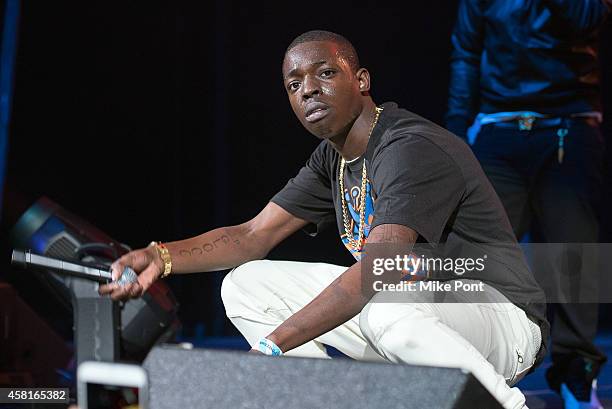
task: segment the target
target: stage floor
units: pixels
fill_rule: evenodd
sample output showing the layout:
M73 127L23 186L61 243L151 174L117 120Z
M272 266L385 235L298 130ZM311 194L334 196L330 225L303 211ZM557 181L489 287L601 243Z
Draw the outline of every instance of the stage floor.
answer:
M554 392L548 389L544 376L545 370L551 364L549 356L544 363L532 374L521 381L518 386L526 394L529 409L563 409L562 402L558 395ZM243 338L239 337L200 337L196 338L180 338L184 342L191 342L195 347L206 348L214 348L236 350L247 350L249 346ZM599 396L605 408L612 408L612 363L604 366L598 379L599 385ZM596 340L596 344L610 357L612 357L612 332L606 332L599 335ZM343 355L336 351L330 350L330 355L341 357Z

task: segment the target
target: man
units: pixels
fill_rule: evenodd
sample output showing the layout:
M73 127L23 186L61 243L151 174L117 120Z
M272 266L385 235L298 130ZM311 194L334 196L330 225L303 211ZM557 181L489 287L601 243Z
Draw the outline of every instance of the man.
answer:
M601 193L603 141L598 125L602 122L597 55L599 30L612 2L608 0L534 0L498 0L492 1L462 0L452 39L453 45L447 128L472 143L476 155L504 204L515 233L519 239L528 231L536 242L563 243L598 243L598 223L596 211ZM601 408L592 390L598 371L607 358L593 343L597 331L598 305L594 303L570 304L562 301L562 295L551 291L546 297L556 302L552 319L552 367L546 372L549 386L562 394L567 407ZM536 271L552 290L554 281L564 276L558 263ZM571 271L572 275L581 274L585 281L590 271ZM467 128L476 115L474 126ZM562 255L557 255L558 261L566 258Z
M113 282L99 290L115 299L140 296L161 275L236 268L225 277L221 292L228 316L255 349L270 355L327 356L324 345L330 345L356 359L464 368L472 372L506 408L524 408L525 398L519 390L511 386L541 360L547 329L543 308L544 296L526 267L503 208L468 146L442 128L389 102L377 108L370 95L370 74L361 66L353 46L344 37L325 31L310 31L296 38L286 51L282 69L285 87L294 112L306 129L323 140L298 175L287 184L256 217L244 224L216 229L193 238L134 251L114 262L113 275L116 279L127 265L139 273L138 283L122 287ZM408 302L377 302L386 292L377 292L365 285L372 272L361 258L364 245L390 248L397 245L409 247L418 242L435 246L444 244L456 246L473 243L509 243L513 263L501 265L482 276L461 276L484 285L485 303L465 303L454 294L448 294L448 303L434 303L435 292L407 295ZM260 260L277 244L301 228L319 229L335 219L345 245L358 260L350 268L326 264ZM458 277L451 272L447 280Z

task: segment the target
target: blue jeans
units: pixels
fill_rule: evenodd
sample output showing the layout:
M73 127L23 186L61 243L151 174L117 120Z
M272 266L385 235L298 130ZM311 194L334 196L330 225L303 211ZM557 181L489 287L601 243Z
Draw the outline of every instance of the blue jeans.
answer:
M505 208L518 240L526 233L530 233L534 242L567 243L588 243L599 242L599 225L597 213L601 195L604 142L599 128L583 120L576 119L570 121L564 144L565 153L561 164L558 159L558 127L541 128L537 126L527 132L507 124L489 124L483 126L472 146L474 152L497 192ZM595 377L601 365L606 361L606 357L593 343L597 330L598 304L554 304L550 310L553 368L554 379L549 379L550 386L554 389L569 376L567 372L571 361L580 358L591 364L591 372L584 376ZM537 271L537 265L535 275L560 273L555 271Z

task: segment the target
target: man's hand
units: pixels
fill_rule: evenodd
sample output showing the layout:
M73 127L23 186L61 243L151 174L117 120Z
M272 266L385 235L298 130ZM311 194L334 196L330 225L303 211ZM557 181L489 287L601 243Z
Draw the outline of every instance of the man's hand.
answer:
M164 270L164 263L155 247L148 247L127 253L117 260L111 265L113 282L99 287L99 295L109 295L114 300L125 300L131 298L137 298L143 295L152 284L156 280L160 277ZM137 282L124 285L120 285L116 282L119 278L126 267L130 267L138 274L138 278Z

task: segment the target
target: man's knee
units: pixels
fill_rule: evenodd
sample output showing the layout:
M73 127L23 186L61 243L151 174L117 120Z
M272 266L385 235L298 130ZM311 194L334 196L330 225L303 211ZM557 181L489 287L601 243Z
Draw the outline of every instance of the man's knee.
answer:
M370 345L376 346L379 340L382 336L388 324L387 306L383 304L373 303L368 303L364 308L360 314L359 321L360 330Z
M223 279L221 287L221 297L227 312L232 306L240 302L243 297L249 292L249 288L253 288L256 282L261 279L264 265L266 264L266 260L254 260L243 264L231 270Z
M374 302L367 305L360 314L360 319L359 323L361 331L368 343L380 354L389 358L387 354L399 349L403 349L415 347L418 342L419 335L421 328L419 328L422 316L421 312L411 305L398 305L390 303L378 303Z

